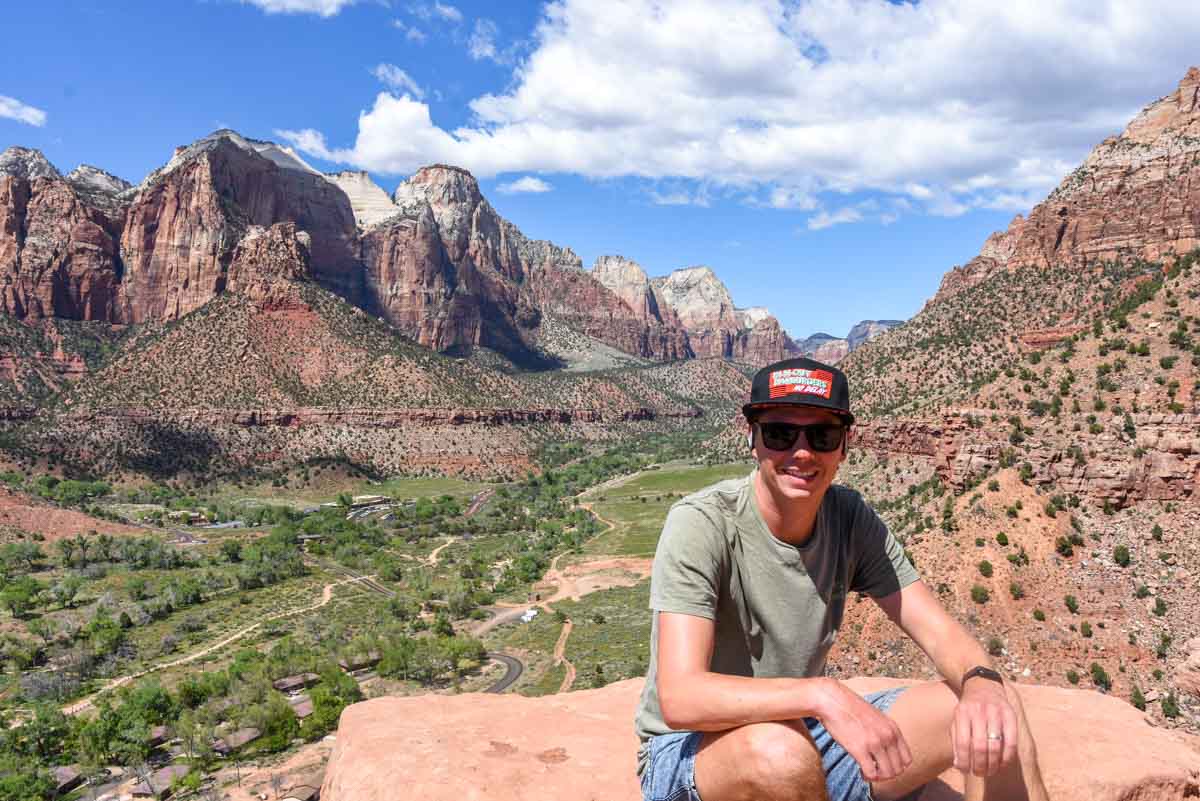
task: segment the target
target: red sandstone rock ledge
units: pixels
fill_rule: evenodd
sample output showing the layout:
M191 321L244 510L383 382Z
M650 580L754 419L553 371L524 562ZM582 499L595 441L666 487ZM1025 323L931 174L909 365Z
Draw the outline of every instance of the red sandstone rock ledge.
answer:
M570 798L598 801L635 801L641 797L635 773L636 740L632 721L643 680L633 679L598 689L532 699L511 695L468 694L459 696L385 697L352 705L343 712L321 794L323 801L389 801L400 798L427 801L525 801ZM1038 686L1022 686L1031 726L1038 738L1041 761L1052 801L1170 801L1200 796L1200 744L1195 739L1149 726L1143 714L1121 700L1094 692ZM961 781L953 769L923 793L922 801L946 801L960 797ZM863 694L899 682L891 679L855 679L850 683Z
M286 427L342 425L351 427L394 428L409 424L432 425L548 423L603 423L652 420L667 418L695 418L703 415L702 409L691 407L664 409L640 408L605 410L591 408L571 409L487 409L413 408L393 409L361 408L231 409L188 408L164 410L135 408L109 408L76 413L79 420L119 419L142 421L168 420L209 425L220 424L250 427Z

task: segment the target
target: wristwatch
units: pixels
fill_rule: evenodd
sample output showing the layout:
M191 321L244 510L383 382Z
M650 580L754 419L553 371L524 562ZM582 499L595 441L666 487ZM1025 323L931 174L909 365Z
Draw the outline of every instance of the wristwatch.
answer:
M1000 673L986 666L976 666L964 673L961 681L960 686L965 686L966 681L976 676L980 677L1003 684L1003 679Z

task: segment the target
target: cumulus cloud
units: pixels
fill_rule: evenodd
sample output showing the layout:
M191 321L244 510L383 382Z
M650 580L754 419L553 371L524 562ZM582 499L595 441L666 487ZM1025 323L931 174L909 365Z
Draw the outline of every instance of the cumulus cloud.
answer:
M10 119L37 127L41 127L45 125L47 118L46 112L11 97L0 95L0 118Z
M338 14L343 8L353 4L358 0L242 0L242 2L256 6L269 14L280 13L296 14L303 13L309 13L328 18Z
M543 193L551 191L553 189L552 185L543 180L533 176L525 176L516 180L502 184L497 187L497 191L506 194L533 193Z
M485 178L507 172L564 172L598 178L631 177L720 185L760 205L812 211L824 194L868 191L904 200L923 213L958 214L976 207L1008 208L1045 193L1102 138L1118 131L1148 101L1171 90L1195 57L1200 21L1190 0L1065 0L1056 4L1031 0L933 0L896 4L879 0L557 0L547 4L506 90L472 99L468 122L450 130L434 122L425 103L384 93L360 114L354 143L327 150L341 161L381 173L405 173L434 160L458 164ZM495 33L479 20L468 44L473 58L499 58ZM819 212L811 220L832 220L839 212ZM436 5L419 7L434 18Z
M416 98L421 100L424 96L424 90L402 69L395 65L388 63L381 63L372 69L371 73L381 82L394 89L409 93Z

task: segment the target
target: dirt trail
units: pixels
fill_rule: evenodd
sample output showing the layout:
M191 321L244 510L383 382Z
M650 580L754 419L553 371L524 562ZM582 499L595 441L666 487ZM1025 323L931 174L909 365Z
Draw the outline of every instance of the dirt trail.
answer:
M557 691L560 693L568 691L576 678L576 671L573 665L565 656L565 648L567 640L573 628L573 622L569 619L564 622L563 627L554 649L555 664L565 664L566 673Z
M438 564L440 552L455 542L460 538L453 536L448 539L448 541L439 546L432 551L426 561L427 565L432 567Z
M239 630L219 641L191 654L168 662L158 664L146 669L111 680L104 687L87 697L61 709L65 715L74 715L93 708L92 700L102 693L114 690L136 679L161 670L189 663L225 646L256 630L268 621L297 614L313 611L326 605L331 601L333 588L339 585L359 581L366 577L358 577L325 584L320 601L309 606L275 613Z

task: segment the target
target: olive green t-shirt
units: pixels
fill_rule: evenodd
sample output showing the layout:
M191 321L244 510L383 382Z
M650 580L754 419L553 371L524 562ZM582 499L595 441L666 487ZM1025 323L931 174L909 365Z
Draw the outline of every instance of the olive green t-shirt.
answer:
M812 535L801 548L778 540L767 527L754 498L753 473L746 478L721 482L682 499L669 510L657 548L651 579L650 606L653 612L649 669L635 722L640 740L671 731L662 720L656 685L658 613L683 613L716 621L715 643L710 669L719 673L751 677L810 677L823 675L827 656L841 624L847 591L883 598L919 579L896 539L856 491L833 484L822 499Z

